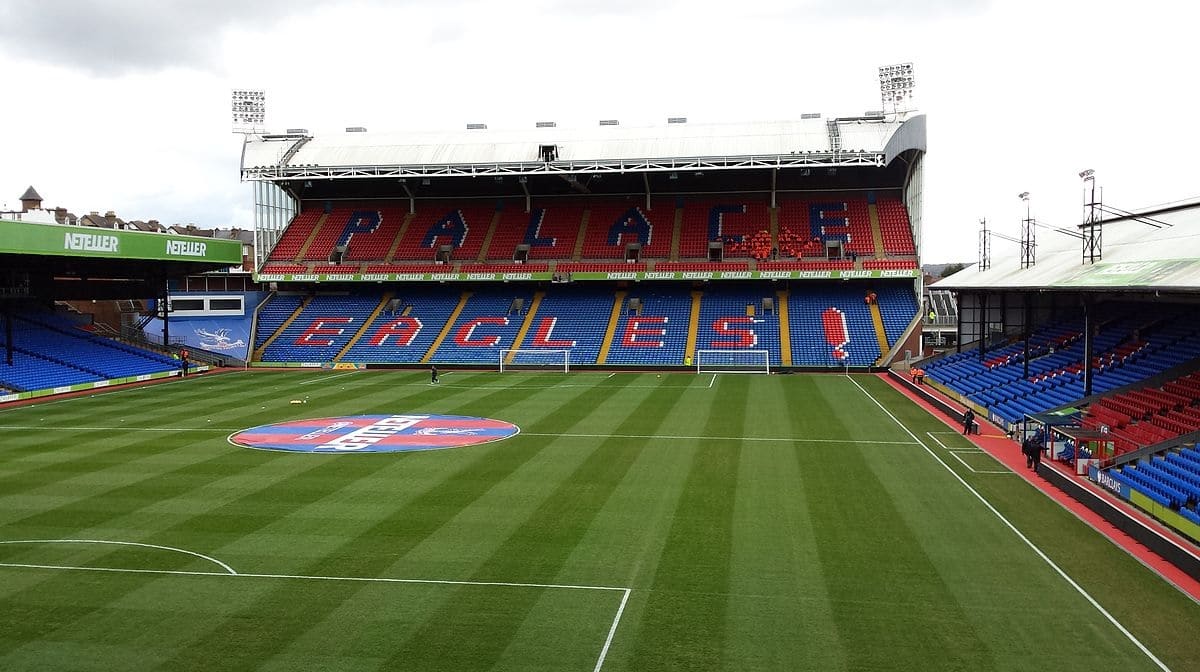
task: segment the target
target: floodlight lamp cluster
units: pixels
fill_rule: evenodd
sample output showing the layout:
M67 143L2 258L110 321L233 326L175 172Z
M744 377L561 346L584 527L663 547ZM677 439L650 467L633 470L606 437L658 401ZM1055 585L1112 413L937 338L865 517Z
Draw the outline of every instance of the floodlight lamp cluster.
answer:
M912 100L915 87L914 69L912 62L892 65L880 66L879 73L881 100L884 108L899 111Z
M236 89L232 90L232 111L234 123L244 123L254 125L262 125L265 121L265 91L261 90Z
M894 65L882 66L878 69L880 82L881 94L895 93L904 94L911 91L915 83L914 71L912 62Z

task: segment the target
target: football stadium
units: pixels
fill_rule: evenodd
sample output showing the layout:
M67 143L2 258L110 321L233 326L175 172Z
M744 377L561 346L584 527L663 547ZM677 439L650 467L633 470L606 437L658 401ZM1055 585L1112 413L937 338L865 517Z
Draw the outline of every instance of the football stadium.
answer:
M1200 451L1200 202L1129 213L1093 199L1069 246L1037 252L1035 222L1022 229L1021 259L992 263L985 233L977 264L926 287L921 254L926 116L898 109L847 117L704 125L676 117L649 128L606 119L588 129L543 122L512 131L474 124L455 132L246 132L238 177L253 187L255 230L243 240L36 215L45 211L34 188L0 224L0 670L606 670L1200 670Z

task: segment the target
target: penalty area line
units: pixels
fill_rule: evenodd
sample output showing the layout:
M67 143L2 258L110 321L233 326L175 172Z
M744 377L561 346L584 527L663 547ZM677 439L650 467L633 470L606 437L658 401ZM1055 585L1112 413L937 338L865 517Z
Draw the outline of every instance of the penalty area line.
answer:
M323 375L317 379L296 383L301 386L320 383L357 373L359 373L359 370L356 370L347 372L328 376Z
M972 472L978 474L1015 474L1010 470L1006 469L1000 470L991 470L977 469L960 457L959 453L975 453L986 454L983 450L975 448L973 449L953 449L948 447L932 432L925 432L929 437L946 451L961 464ZM989 459L995 460L989 455Z
M593 672L600 672L607 655L624 611L632 589L626 588L623 595L618 608L611 625L595 666Z
M600 672L606 659L631 593L633 589L625 587L564 584L550 584L519 582L480 581L363 577L248 573L222 572L98 567L0 562L0 568L153 575L164 576L211 577L313 581L400 584L466 586L612 592L620 592L622 596L597 659L593 672Z

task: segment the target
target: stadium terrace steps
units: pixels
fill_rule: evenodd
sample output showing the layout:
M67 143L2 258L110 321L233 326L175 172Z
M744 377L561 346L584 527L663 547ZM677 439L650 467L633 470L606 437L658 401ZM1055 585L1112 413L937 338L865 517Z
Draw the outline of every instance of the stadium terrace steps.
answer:
M692 353L696 353L696 349L701 309L701 304L704 292L694 289L691 293L691 305L688 322L688 329L686 342L684 352L686 357Z
M603 341L596 360L598 364L606 364L618 323L621 317L627 292L623 290L618 290L615 295L612 304L608 322L605 331Z
M496 210L493 215L485 235L478 254L475 261L481 264L487 260L490 246L500 221L502 212L501 210Z
M308 252L324 228L324 226L328 219L328 213L322 213L314 223L312 227L308 232L303 242L298 249L295 256L292 260L296 262L301 262L308 259Z
M176 370L179 366L178 362L164 355L124 344L79 329L77 324L51 314L35 313L21 313L13 316L13 362L10 366L0 358L0 385L19 391L47 389L82 383L94 382ZM0 348L8 344L0 333Z
M868 307L865 303L862 288L828 285L803 294L792 293L789 298L793 363L797 365L840 366L869 366L879 358L881 354ZM912 299L912 310L915 315L915 299Z
M887 355L890 349L890 344L885 329L880 308L877 301L868 305L875 334L880 350L880 359L877 361L882 361Z
M1200 393L1180 394L1166 390L1169 385L1172 389L1188 391L1192 386L1200 382L1200 371L1176 379L1156 388L1143 388L1125 391L1100 398L1089 406L1081 422L1082 426L1089 428L1108 427L1114 439L1115 454L1119 455L1179 437L1200 430Z
M341 361L347 352L353 348L372 325L384 309L394 296L391 291L384 293L379 302L373 311L362 323L360 327L343 348L338 353L332 360L336 362Z
M1083 343L1080 318L1068 318L1057 323L1039 326L1030 337L1029 377L1024 377L1023 345L1018 342L989 351L982 363L977 352L949 355L925 367L930 378L982 405L1007 422L1017 422L1027 414L1038 413L1073 403L1083 396ZM1161 307L1148 320L1145 306L1128 306L1117 304L1110 308L1112 317L1100 325L1094 340L1093 373L1093 393L1102 395L1116 388L1133 384L1200 356L1200 320L1190 313ZM1123 446L1153 439L1153 430L1142 428L1117 435ZM1137 414L1133 408L1125 408L1131 418Z
M585 245L585 239L587 235L591 221L591 212L590 208L586 208L582 212L578 230L575 239L572 253L570 259L576 262L580 261L584 253Z
M307 304L295 295L277 295L260 310L257 351L264 361L296 362L419 363L496 363L500 349L570 349L573 364L679 366L698 350L768 350L773 366L869 366L879 357L880 348L869 310L864 305L861 288L840 283L817 283L802 294L755 283L711 283L701 292L674 285L637 284L631 292L602 286L552 285L541 290L499 283L461 293L451 287L426 285L401 288L395 303L377 293L358 296L317 295ZM881 317L889 337L901 333L918 308L911 289L879 287ZM765 297L775 299L774 312L762 310ZM630 310L632 298L642 299L639 311ZM512 313L514 299L522 299L520 310ZM839 347L846 356L838 358L834 353Z
M327 263L336 245L348 245L345 262L390 263L397 261L432 262L441 245L451 245L453 260L480 263L513 259L518 244L529 244L529 259L572 261L624 260L627 243L642 243L641 259L673 262L708 259L708 243L721 240L725 259L808 259L826 261L826 241L840 241L847 257L860 255L879 262L892 261L892 255L915 256L912 231L903 204L895 198L882 198L877 207L861 194L832 194L785 200L772 209L761 194L734 194L718 197L658 197L647 204L644 199L587 197L548 199L524 211L525 202L514 199L421 202L414 213L404 208L371 204L341 205L326 212L311 208L298 213L268 258L275 263ZM868 268L914 268L910 265L863 267ZM842 269L832 265L818 270Z
M677 213L681 226L679 259L708 258L708 243L712 241L723 241L725 258L745 258L751 256L750 241L756 233L767 230L770 225L769 209L761 196L742 196L733 195L719 199L684 199Z
M431 203L417 209L393 256L393 260L433 261L440 245L450 245L452 249L452 259L457 261L478 259L487 229L495 214L496 203L485 205L475 202L461 203Z
M531 335L522 341L520 347L532 349L570 349L571 364L593 364L599 361L607 333L614 302L623 300L624 292L616 292L620 296L615 299L613 289L601 287L584 287L567 292L548 291L537 307L537 318L531 327Z
M536 316L541 303L545 296L545 292L540 290L535 292L531 303L513 342L513 348L521 348L531 327ZM514 353L510 353L506 361L508 363L512 363L514 358Z
M332 361L358 331L380 302L379 296L364 295L315 295L305 302L288 323L280 327L273 338L262 346L262 359L267 361L300 362L310 361L323 362Z
M418 291L413 291L411 295L400 294L395 297L397 309L389 310L386 305L365 328L362 335L342 356L342 361L357 363L419 363L429 351L439 333L439 326L448 322L462 295L452 288L440 287L423 287Z
M30 390L45 389L76 384L99 381L100 377L73 367L67 366L41 358L26 354L22 351L14 351L12 366L0 360L0 384L19 392Z
M769 218L769 232L772 248L777 251L781 249L780 240L779 211L778 207L768 208Z
M437 346L428 361L438 363L498 364L499 350L513 348L517 333L531 307L533 291L525 286L502 286L477 290L471 295L452 322L452 328Z
M1194 448L1186 448L1143 458L1119 468L1105 471L1112 477L1157 503L1177 511L1193 522L1200 521L1195 508L1200 499L1200 453Z
M880 227L883 243L884 252L888 255L916 255L915 242L911 223L905 206L899 199L889 196L881 196L876 203L880 219Z
M258 334L261 341L256 347L254 357L259 360L263 359L266 348L299 316L312 298L295 295L286 295L276 294L260 309L257 325Z
M285 262L297 262L302 259L301 250L313 232L316 225L323 215L321 211L307 210L297 214L291 223L284 231L272 250L268 258L270 261Z
M463 291L460 296L457 303L445 321L442 327L426 352L421 359L421 363L429 363L435 354L452 330L454 325L463 311L472 294L470 291Z
M673 262L679 261L680 256L679 252L680 248L680 241L682 233L683 219L683 209L677 207L674 212L674 224L672 230L672 234L671 245L669 255L669 260Z
M768 350L771 368L777 367L785 360L780 336L782 325L777 302L775 313L767 313L761 310L763 299L770 296L769 287L744 285L739 286L713 285L705 290L700 308L698 324L700 333L695 345L695 350Z
M414 217L414 213L410 212L406 212L401 223L400 227L386 253L385 262L390 264L394 259L397 251Z
M589 226L581 235L583 241L582 258L595 259L625 259L627 244L636 243L642 244L641 253L642 258L665 258L669 255L671 239L670 231L674 220L674 203L661 200L652 201L649 210L644 202L629 200L624 202L596 201L589 208Z
M790 334L789 297L789 291L785 289L781 289L776 292L776 310L778 314L778 326L779 334ZM793 366L793 358L791 348L791 338L779 338L781 365L787 367Z
M625 308L619 316L611 347L606 358L606 364L641 365L681 365L684 361L692 301L690 294L680 290L643 284L638 286L625 300ZM642 308L638 314L633 314L627 309L631 298L640 298Z
M886 255L885 247L881 229L877 206L874 202L868 202L868 214L871 230L872 239L874 246L874 257L877 259L883 259Z

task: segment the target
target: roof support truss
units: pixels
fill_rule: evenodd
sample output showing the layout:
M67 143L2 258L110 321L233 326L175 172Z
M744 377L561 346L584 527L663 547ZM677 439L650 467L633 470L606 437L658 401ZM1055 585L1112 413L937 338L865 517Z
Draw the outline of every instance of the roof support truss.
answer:
M755 156L648 159L601 161L568 161L480 164L378 165L347 166L279 165L242 167L243 180L282 180L328 178L390 178L423 177L609 174L628 172L664 172L688 170L726 170L801 167L827 168L860 166L885 167L885 155L880 152L839 152Z

